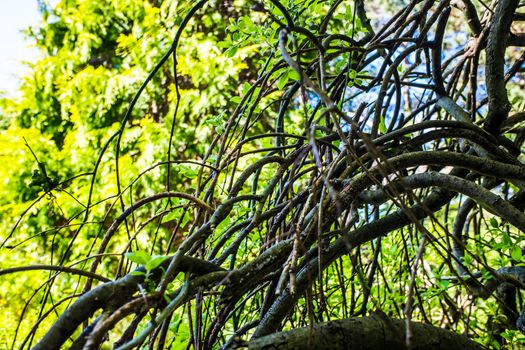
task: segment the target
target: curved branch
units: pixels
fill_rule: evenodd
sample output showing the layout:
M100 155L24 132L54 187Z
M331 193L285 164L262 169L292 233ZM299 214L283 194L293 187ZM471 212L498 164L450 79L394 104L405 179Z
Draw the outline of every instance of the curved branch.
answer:
M0 270L0 276L8 274L13 273L24 271L30 271L41 270L54 271L65 272L82 276L97 280L104 282L108 282L112 280L97 274L87 271L82 270L69 267L52 265L33 265L27 266L14 267Z
M331 264L334 260L358 246L402 227L410 223L412 218L421 219L440 209L444 205L454 197L453 193L438 188L434 190L424 199L420 203L415 205L410 208L411 213L410 217L404 210L399 210L382 218L360 227L339 238L335 241L323 252L322 265L322 269ZM277 298L267 313L263 316L259 325L253 335L253 338L262 337L278 330L282 321L295 304L295 302L304 291L308 284L312 282L311 277L320 267L318 259L314 256L297 274L296 294L291 294L289 289L285 289L283 293ZM327 214L322 226L328 226L330 222L331 216ZM347 193L348 197L352 196L352 193Z
M213 208L198 198L189 194L178 192L163 192L142 199L136 202L121 213L113 222L107 231L103 238L96 255L89 270L94 273L102 257L102 254L105 250L111 238L122 222L139 208L149 203L166 198L180 198L189 200L198 206L210 212L213 212ZM90 282L89 280L86 286L89 286Z
M491 212L503 218L525 233L525 215L507 201L481 186L471 181L466 180L456 176L440 173L433 171L411 175L389 184L375 193L369 195L374 202L382 202L388 197L391 192L397 193L406 191L412 189L436 186L452 191L464 194L471 198Z
M72 335L79 325L86 321L99 309L114 309L118 308L131 299L134 294L138 291L139 285L143 283L145 278L145 269L141 267L135 270L141 274L129 274L118 280L106 283L96 287L83 295L74 303L62 313L58 319L40 341L35 345L34 350L52 350L59 349L70 336ZM223 269L211 263L196 258L188 257L183 257L178 267L179 271L186 272L191 272L200 275L218 271L224 271ZM154 270L149 278L153 281L159 280L161 276L163 268L166 268L170 259L166 259L160 267Z
M405 338L399 335L406 333L406 320L391 319L382 314L369 317L346 319L317 324L310 327L298 328L290 331L272 334L252 340L247 344L249 350L266 349L281 349L281 350L306 348L322 350L356 350L360 349L379 350L385 349L402 350L406 349ZM414 349L439 350L443 349L454 350L480 350L485 348L462 335L430 325L412 321L410 323L412 334L411 344Z
M491 133L495 135L499 133L501 125L506 119L511 107L506 91L504 75L505 51L512 21L514 13L519 3L519 0L499 0L490 28L486 50L486 80L489 105L489 111L484 123L484 127Z

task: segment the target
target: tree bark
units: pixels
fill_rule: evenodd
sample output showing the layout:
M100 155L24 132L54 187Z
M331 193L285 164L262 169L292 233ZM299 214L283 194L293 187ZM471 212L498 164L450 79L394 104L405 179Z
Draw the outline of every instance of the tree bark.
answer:
M336 350L350 350L355 349L382 350L386 349L397 350L406 349L404 333L406 329L405 320L393 320L376 315L369 317L345 319L318 324L308 327L300 328L285 332L275 333L248 342L248 350L267 349L296 350L312 349L321 350L325 349ZM430 325L417 322L411 322L413 337L411 343L411 350L430 350L483 349L484 347L462 335Z

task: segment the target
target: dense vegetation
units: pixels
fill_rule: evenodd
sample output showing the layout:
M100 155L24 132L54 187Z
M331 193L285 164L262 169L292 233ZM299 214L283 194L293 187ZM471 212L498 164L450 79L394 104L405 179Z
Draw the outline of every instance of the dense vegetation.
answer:
M525 133L523 9L518 0L501 0L488 3L466 0L444 1L282 0L256 1L61 0L54 8L41 1L42 23L26 32L43 54L22 82L18 98L4 97L0 103L1 148L0 185L0 309L0 343L2 348L71 349L119 348L199 349L277 346L281 348L360 348L465 349L513 347L525 342L525 315L520 315L525 278L523 244L525 225L525 169L522 156Z

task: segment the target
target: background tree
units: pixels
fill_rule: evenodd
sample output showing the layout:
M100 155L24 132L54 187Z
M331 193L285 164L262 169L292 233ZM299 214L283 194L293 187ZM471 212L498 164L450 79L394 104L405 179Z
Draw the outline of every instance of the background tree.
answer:
M522 343L521 291L525 282L521 244L525 227L522 153L524 106L521 96L524 35L519 0L500 0L489 5L460 1L415 1L390 4L391 17L370 14L384 10L384 3L288 0L263 2L227 1L170 2L129 0L97 3L85 0L64 0L53 9L44 6L42 26L28 31L44 54L24 81L19 100L2 102L4 150L17 169L3 168L1 215L8 229L2 236L2 300L6 301L23 292L8 308L6 340L13 347L94 349L112 344L117 348L207 348L320 346L361 348L363 342L377 349L387 344L401 348L482 348L473 339L492 348Z

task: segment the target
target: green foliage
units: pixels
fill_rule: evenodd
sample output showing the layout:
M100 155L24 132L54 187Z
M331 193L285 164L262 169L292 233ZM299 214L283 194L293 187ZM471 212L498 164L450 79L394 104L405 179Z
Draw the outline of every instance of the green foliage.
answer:
M143 251L134 251L136 252L131 252L124 254L128 259L136 264L143 265L147 272L150 272L159 266L162 262L166 260L167 256L150 256L147 252Z
M97 224L117 215L120 206L108 199L117 193L115 146L110 144L101 160L98 153L118 129L131 100L146 77L170 46L172 38L188 8L188 2L127 0L119 1L62 0L53 8L45 7L40 25L27 29L28 38L41 51L41 58L29 64L30 72L23 80L17 98L5 97L0 101L1 136L0 141L2 164L0 168L0 217L2 224L1 241L11 238L7 246L31 252L22 259L11 259L15 251L3 248L0 253L1 268L32 263L56 263L58 258L68 251L66 261L74 261L87 254L94 239L100 238L103 232ZM178 52L178 97L172 70L167 66L157 74L139 99L127 122L120 144L119 155L120 184L128 185L146 171L132 186L133 196L144 196L161 191L165 186L166 166L159 163L166 160L171 127L175 124L172 146L172 159L182 160L197 157L216 133L221 131L220 124L204 122L208 115L222 115L214 106L231 107L230 96L237 96L237 85L233 83L247 66L246 59L256 48L244 48L235 55L225 55L220 44L224 26L223 18L208 6L198 23L192 22L181 40L185 42ZM172 169L171 188L182 190L186 179L193 179L197 174L196 167L180 164ZM3 333L6 339L13 339L13 331L25 298L11 299L9 310L13 314ZM84 220L84 212L89 199L92 206L87 221L73 248L68 248L69 241ZM139 262L134 254L130 260L145 265L148 271L159 265L165 258L161 255ZM26 208L40 197L17 225L20 233L11 237L9 233ZM147 232L137 240L148 250ZM164 238L155 253L159 254L167 242ZM175 104L182 100L186 101L175 114ZM91 174L98 161L98 175L93 179ZM139 215L147 215L156 209L150 208ZM107 218L107 208L113 208ZM34 283L38 279L28 276ZM25 138L31 149L25 146ZM123 197L125 203L131 198ZM91 193L92 185L97 190Z
M417 148L464 155L463 135L433 137L433 132L454 131L433 126L404 130L424 121L447 123L451 117L437 108L425 82L435 78L421 60L428 59L428 41L415 37L400 37L367 46L357 41L371 34L356 14L357 2L286 0L279 2L209 1L190 19L186 17L195 4L187 1L118 1L62 0L53 8L43 6L41 25L27 30L27 35L42 53L21 85L18 98L0 100L0 148L4 166L0 166L1 270L15 266L40 264L76 268L89 274L38 272L0 280L0 305L8 317L0 342L13 342L13 347L28 343L40 315L47 315L34 335L36 340L80 293L92 291L99 280L115 280L129 273L146 278L128 305L137 302L136 315L143 314L135 334L142 331L190 285L196 297L179 305L161 325L167 348L182 349L213 336L210 346L236 337L238 329L262 319L268 300L277 299L294 289L298 271L303 271L303 290L281 322L286 329L341 317L363 316L375 309L395 318L411 317L475 336L480 342L493 342L483 329L498 311L497 301L472 299L464 292L471 276L459 275L457 265L479 274L480 284L494 279L492 270L510 266L524 267L521 234L503 218L480 206L469 218L473 225L453 237L450 223L464 200L449 200L443 212L422 204L435 186L405 188L400 177L420 175L422 167L431 171L436 164L426 163L400 170L383 163L385 156L401 156L414 150L409 147L415 139ZM210 283L195 271L175 276L158 300L159 285L154 272L175 252L190 255L229 273ZM289 254L261 276L234 276L239 271L282 242L292 242ZM386 68L400 51L419 44L417 58L410 55L394 69L385 68L394 76L381 82L379 58ZM404 88L421 90L396 97L407 114L394 122L389 103ZM500 334L510 344L523 344L523 336L508 330ZM420 30L435 25L426 21L426 14L410 17ZM29 286L9 305L4 302L21 284ZM109 333L112 340L133 322L125 321ZM393 229L380 235L382 225L372 225L385 217ZM359 103L370 110L350 121ZM394 226L404 212L410 214L406 224ZM423 220L415 217L416 205L426 210ZM451 256L459 240L462 256ZM472 185L485 174L472 172ZM505 152L499 143L488 150ZM519 189L505 187L505 197ZM464 133L478 131L474 123ZM384 198L367 202L367 195ZM227 298L239 290L247 294ZM478 137L491 141L483 131ZM376 107L380 87L383 95Z

